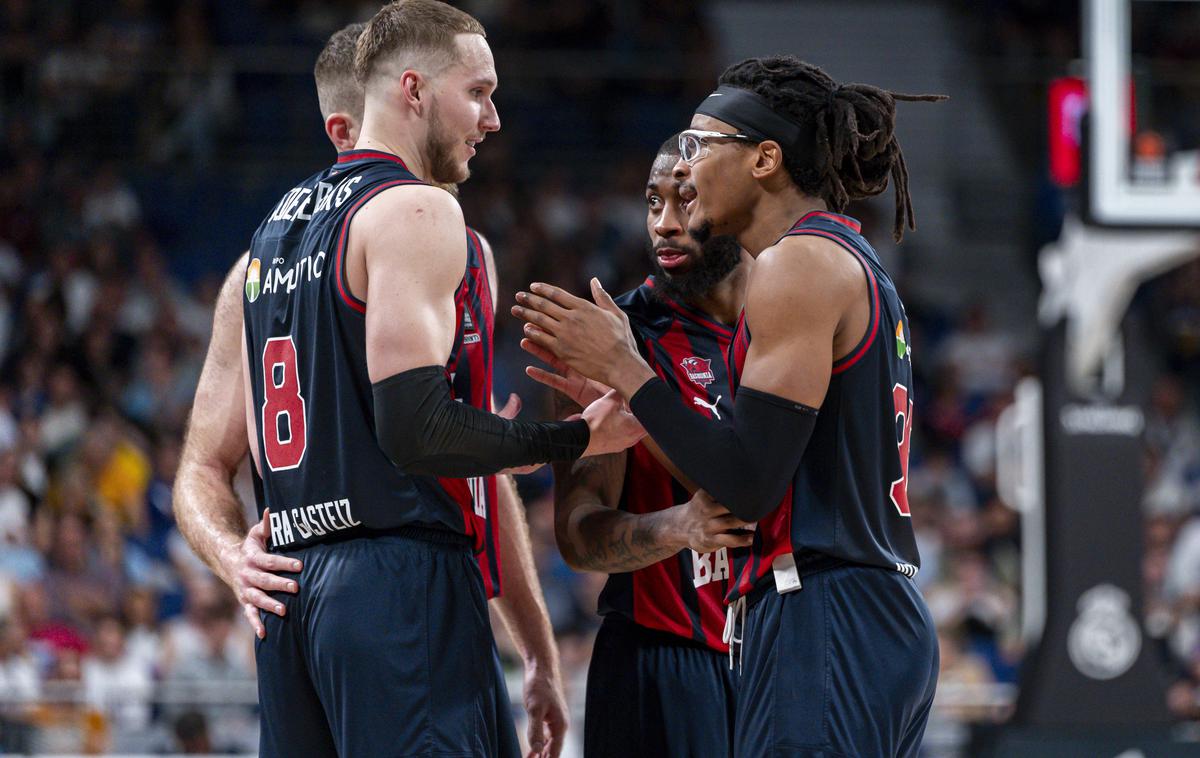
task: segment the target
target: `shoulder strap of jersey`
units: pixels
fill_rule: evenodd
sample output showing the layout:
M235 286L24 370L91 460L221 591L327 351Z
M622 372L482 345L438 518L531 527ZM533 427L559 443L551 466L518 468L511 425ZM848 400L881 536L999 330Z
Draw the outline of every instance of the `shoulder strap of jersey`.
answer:
M869 325L861 340L850 352L833 363L832 374L837 375L848 370L860 361L874 343L879 327L881 309L878 275L870 256L860 247L861 227L857 221L851 218L821 211L813 211L801 218L781 239L797 236L814 236L830 240L851 254L866 274L869 290Z
M365 178L362 185L354 190L351 205L340 220L336 236L334 265L336 290L342 302L354 312L365 316L366 303L351 292L346 282L345 255L349 229L354 216L368 201L383 191L397 186L428 184L411 173L400 158L391 154L374 151L354 150L339 155L337 162L338 166L346 166L348 170L340 175L339 183L357 172Z

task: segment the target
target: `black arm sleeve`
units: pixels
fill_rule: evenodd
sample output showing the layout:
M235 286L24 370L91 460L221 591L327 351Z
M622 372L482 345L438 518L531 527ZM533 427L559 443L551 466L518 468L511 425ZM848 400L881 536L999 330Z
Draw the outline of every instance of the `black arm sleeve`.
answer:
M630 400L631 409L651 437L681 472L742 520L752 522L761 519L778 506L799 464L816 422L817 410L772 394L744 387L739 388L735 399L733 425L719 426L688 408L661 378L655 378L642 386Z
M580 457L588 445L590 433L585 421L533 423L511 421L452 399L444 368L428 366L402 372L372 385L377 441L392 462L407 473L453 477L483 476L508 468L555 461L569 461Z

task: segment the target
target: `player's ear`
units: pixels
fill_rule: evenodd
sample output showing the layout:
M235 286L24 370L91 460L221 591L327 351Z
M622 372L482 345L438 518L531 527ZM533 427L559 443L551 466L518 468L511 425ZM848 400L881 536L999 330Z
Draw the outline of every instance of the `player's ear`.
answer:
M782 149L778 143L772 140L767 140L756 145L753 152L754 162L752 169L752 175L759 180L767 179L781 173L787 174L784 166Z
M327 136L338 152L342 152L353 148L357 140L357 130L352 119L344 113L334 112L325 119L325 129Z
M401 96L411 107L420 113L426 93L427 83L423 76L418 72L410 69L403 72L400 79Z

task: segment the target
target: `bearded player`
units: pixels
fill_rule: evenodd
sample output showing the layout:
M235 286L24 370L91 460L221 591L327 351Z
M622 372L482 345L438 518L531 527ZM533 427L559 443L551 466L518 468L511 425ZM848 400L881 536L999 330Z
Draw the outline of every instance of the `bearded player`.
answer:
M907 501L907 474L913 403L908 324L899 295L856 221L840 213L850 200L879 194L892 181L896 195L896 239L913 220L905 165L895 134L895 101L909 98L866 85L840 85L816 67L788 56L746 60L728 69L680 137L680 176L690 176L696 194L689 206L691 235L732 234L755 259L730 360L737 388L732 426L720 427L699 420L641 357L620 311L593 279L597 306L541 284L518 296L528 338L581 373L617 389L673 464L738 518L756 524L754 542L730 593L733 640L742 661L733 751L737 756L917 755L936 685L938 657L935 630L927 608L911 579L920 566Z
M632 748L645 755L700 756L728 754L733 744L734 678L728 666L723 597L728 589L733 551L751 544L746 524L718 506L690 494L643 444L624 452L555 466L557 544L571 567L610 574L598 604L604 620L596 638L588 674L584 729L585 754L591 758L628 755ZM727 424L732 410L732 388L724 359L742 303L749 261L732 237L713 237L702 247L687 232L680 179L671 175L679 156L678 138L673 136L658 151L645 189L653 276L615 301L627 315L643 353L658 373L692 410L713 424ZM531 367L530 375L584 404L595 389L569 370L557 375Z

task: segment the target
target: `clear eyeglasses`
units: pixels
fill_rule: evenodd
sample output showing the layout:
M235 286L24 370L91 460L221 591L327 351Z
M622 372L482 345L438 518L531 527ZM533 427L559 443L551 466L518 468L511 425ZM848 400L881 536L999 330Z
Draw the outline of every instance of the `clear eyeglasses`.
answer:
M679 147L682 160L689 165L693 165L698 161L707 156L710 148L708 141L714 139L734 139L756 144L759 140L743 133L726 133L692 129L688 129L679 134Z

